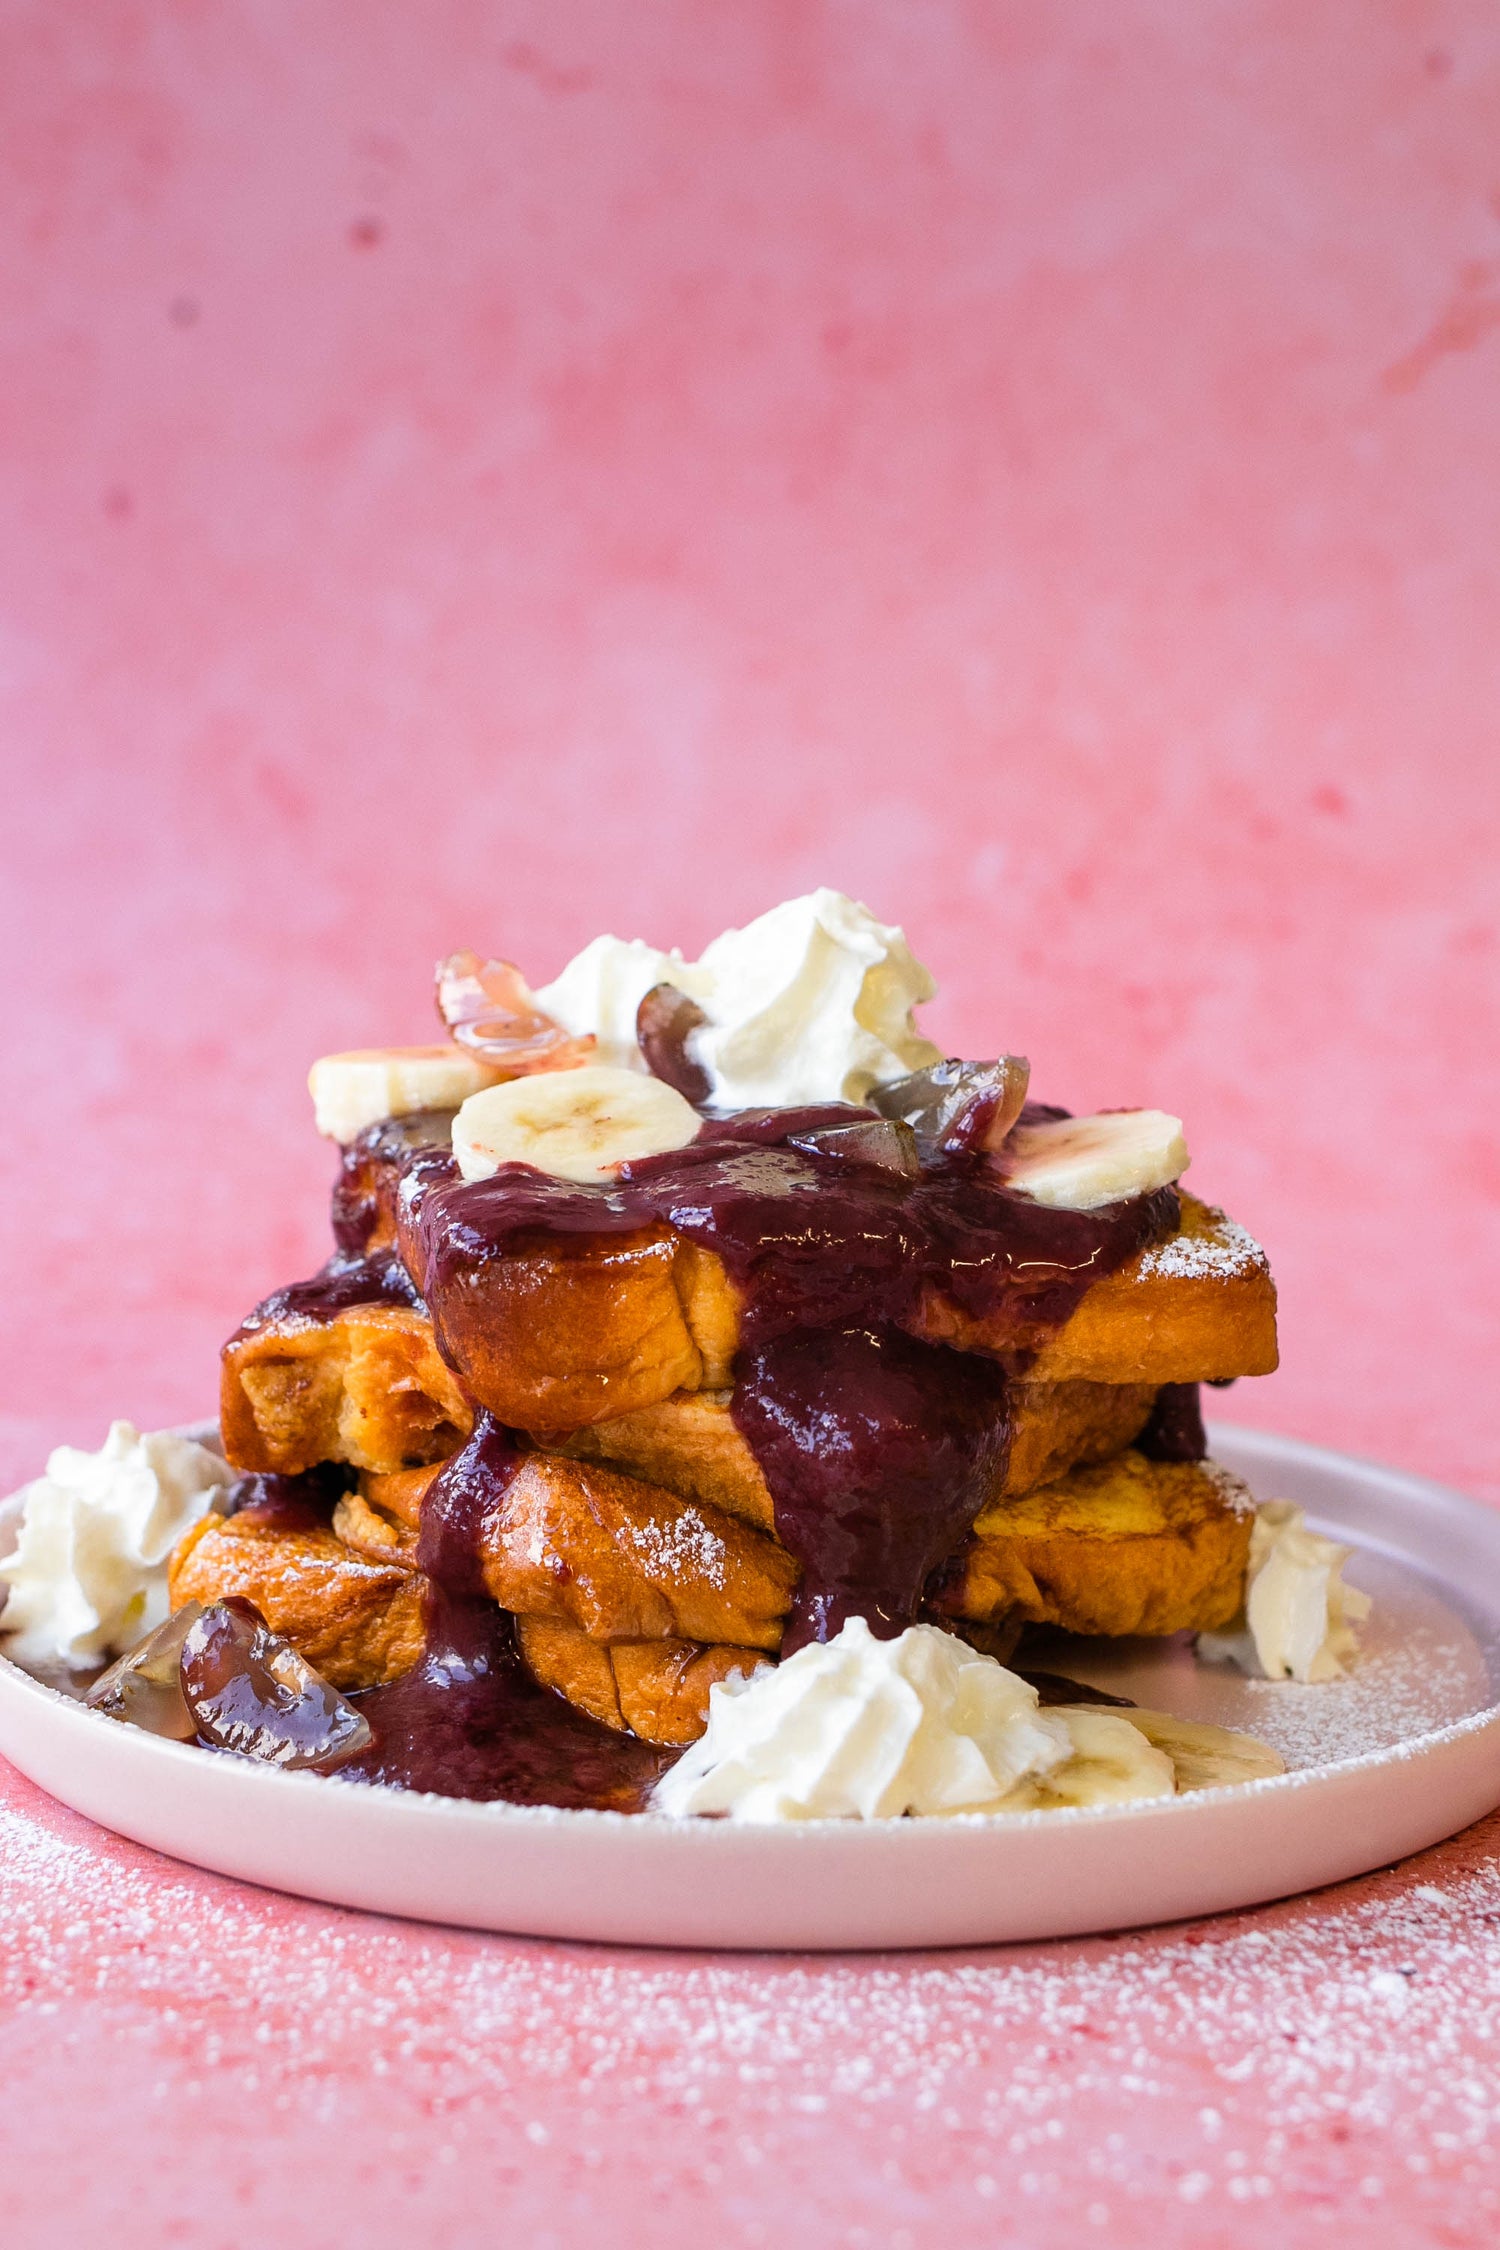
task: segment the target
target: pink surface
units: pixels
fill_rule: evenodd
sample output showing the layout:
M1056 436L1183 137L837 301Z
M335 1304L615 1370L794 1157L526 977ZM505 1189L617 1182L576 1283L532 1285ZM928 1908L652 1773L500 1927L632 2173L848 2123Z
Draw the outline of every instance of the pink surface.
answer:
M0 23L4 286L0 638L5 1046L13 1077L0 1473L19 1478L60 1435L95 1442L113 1411L164 1423L211 1402L217 1340L259 1293L317 1260L327 1156L310 1137L301 1074L320 1049L424 1033L430 957L460 941L508 951L539 977L600 926L690 946L790 891L830 879L903 921L944 982L933 1028L957 1046L1020 1045L1060 1100L1155 1101L1185 1114L1203 1186L1267 1240L1283 1286L1285 1367L1232 1411L1499 1495L1491 1401L1499 1193L1496 959L1500 25L1478 0L1253 5L652 5L14 5ZM702 1964L446 1937L280 1903L149 1861L13 1787L5 1866L7 2250L73 2235L136 2243L491 2241L504 2215L537 2242L1103 2240L1319 2242L1357 2213L1364 2239L1466 2246L1494 2230L1496 1830L1373 1886L1166 1940L925 1963Z

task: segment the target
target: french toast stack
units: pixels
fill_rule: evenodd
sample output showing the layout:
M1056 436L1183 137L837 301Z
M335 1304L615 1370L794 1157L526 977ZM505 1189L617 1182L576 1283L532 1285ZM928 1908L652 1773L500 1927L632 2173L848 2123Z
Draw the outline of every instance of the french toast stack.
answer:
M778 1407L750 1385L753 1304L731 1262L671 1220L515 1231L476 1250L455 1220L442 1273L434 1252L433 1189L451 1177L450 1115L432 1112L366 1130L347 1148L334 1211L338 1253L324 1277L266 1300L224 1349L220 1423L240 1505L197 1524L173 1558L172 1603L243 1595L338 1688L359 1691L401 1677L422 1655L437 1513L467 1510L476 1574L472 1590L511 1614L520 1653L536 1678L606 1726L671 1746L701 1734L712 1684L810 1636L784 1486L774 1496L758 1431ZM990 1420L971 1454L962 1519L922 1580L923 1613L1001 1654L1030 1623L1101 1636L1222 1628L1241 1607L1253 1511L1242 1486L1204 1458L1193 1386L1269 1372L1276 1366L1275 1293L1265 1255L1222 1211L1170 1190L1142 1248L1073 1289L1064 1313L1009 1303L1003 1316L962 1288L927 1278L904 1303L899 1348L972 1373ZM500 1442L505 1471L479 1480L472 1463Z

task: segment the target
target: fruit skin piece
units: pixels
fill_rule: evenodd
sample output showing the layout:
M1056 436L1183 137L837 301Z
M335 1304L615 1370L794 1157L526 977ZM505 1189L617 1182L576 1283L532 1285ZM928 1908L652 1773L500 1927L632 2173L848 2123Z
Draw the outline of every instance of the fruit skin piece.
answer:
M658 983L645 994L636 1012L636 1040L650 1073L673 1088L692 1104L703 1105L710 1099L711 1083L708 1073L688 1054L687 1043L691 1033L708 1021L705 1011L686 993L670 983Z
M437 1009L457 1045L493 1067L492 1075L505 1078L574 1067L588 1060L597 1048L593 1036L575 1037L539 1007L519 970L506 960L483 960L470 949L450 955L436 967Z
M916 1179L921 1169L916 1132L902 1120L879 1118L789 1135L786 1145L803 1153L844 1162L859 1163L897 1178Z
M322 1057L312 1066L308 1080L318 1133L346 1147L366 1129L387 1119L430 1110L451 1110L501 1076L498 1069L450 1041L434 1045L355 1050Z
M524 1163L558 1178L591 1185L611 1178L620 1164L683 1147L697 1136L702 1119L682 1095L660 1079L612 1066L586 1065L567 1071L530 1076L487 1088L464 1102L453 1125L453 1151L464 1180L484 1180L506 1163Z
M1090 1116L1017 1124L992 1162L1010 1187L1049 1207L1083 1211L1174 1184L1190 1162L1180 1119L1155 1109L1104 1111Z

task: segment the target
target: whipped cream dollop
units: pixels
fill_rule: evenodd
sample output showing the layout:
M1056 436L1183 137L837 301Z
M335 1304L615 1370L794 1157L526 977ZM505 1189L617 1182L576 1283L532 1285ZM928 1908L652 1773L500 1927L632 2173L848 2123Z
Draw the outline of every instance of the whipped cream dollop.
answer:
M871 1088L938 1062L942 1052L916 1030L912 1010L935 994L935 980L911 953L901 928L878 921L867 908L830 888L776 906L745 927L716 937L696 963L636 940L597 937L549 984L533 994L538 1006L576 1036L593 1035L600 1062L645 1069L636 1038L636 1012L647 991L669 982L693 998L708 1019L688 1037L687 1052L708 1075L712 1105L728 1109L864 1100Z
M1359 1648L1356 1626L1370 1615L1370 1596L1342 1582L1342 1569L1353 1551L1308 1529L1303 1509L1285 1499L1261 1504L1252 1530L1243 1618L1225 1632L1199 1634L1197 1652L1209 1661L1231 1662L1250 1675L1316 1684L1340 1677Z
M143 1435L128 1421L116 1420L97 1453L66 1446L53 1449L45 1473L3 1504L3 1514L17 1527L15 1550L0 1561L0 1642L6 1655L26 1667L88 1668L129 1647L165 1620L168 1613L166 1560L183 1532L203 1515L233 1474L220 1455L171 1431Z
M734 1675L711 1690L708 1730L665 1775L653 1795L653 1808L674 1817L718 1813L746 1823L849 1817L865 1819L1021 1810L1174 1794L1173 1762L1116 1711L1041 1709L1036 1691L1024 1680L945 1631L919 1624L888 1640L877 1639L863 1618L853 1618L827 1643L806 1646L776 1666Z

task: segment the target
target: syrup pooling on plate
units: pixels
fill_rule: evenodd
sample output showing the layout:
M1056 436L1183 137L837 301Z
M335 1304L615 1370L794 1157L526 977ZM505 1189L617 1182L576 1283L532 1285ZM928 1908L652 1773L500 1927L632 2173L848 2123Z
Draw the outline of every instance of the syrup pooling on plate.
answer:
M428 1487L422 1502L417 1559L426 1580L424 1650L412 1672L355 1700L374 1737L367 1752L341 1769L345 1778L471 1799L636 1812L672 1756L604 1727L534 1681L517 1656L511 1619L486 1596L481 1565L483 1527L524 1458L511 1434L482 1413L471 1438Z
M425 1652L412 1672L354 1699L373 1732L372 1748L339 1769L339 1778L474 1800L634 1813L643 1810L650 1791L676 1754L605 1728L535 1681L518 1658L511 1619L491 1602L455 1599L433 1586L429 1592Z

